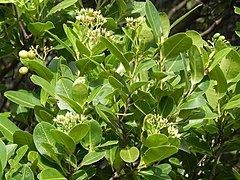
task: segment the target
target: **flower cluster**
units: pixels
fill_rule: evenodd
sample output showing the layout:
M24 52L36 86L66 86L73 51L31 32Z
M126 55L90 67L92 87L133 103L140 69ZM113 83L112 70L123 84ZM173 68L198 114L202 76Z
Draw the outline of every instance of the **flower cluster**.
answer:
M83 115L73 114L72 112L68 112L64 115L57 115L57 117L53 119L54 122L57 128L62 131L67 133L68 132L76 125L83 122L87 118Z
M166 131L168 135L174 137L179 138L181 136L178 132L178 130L174 124L170 122L169 122L167 118L164 118L157 114L150 114L145 117L145 124L144 126L146 130L148 130L149 133L154 134L165 133Z
M106 18L103 17L100 10L99 11L95 11L91 8L87 9L80 9L82 10L75 12L77 13L76 20L80 21L81 24L91 27L99 27L103 25L103 24L107 22Z
M80 36L84 37L83 42L91 49L94 45L98 43L100 35L101 36L103 36L107 38L111 38L110 33L107 29L102 26L107 22L107 18L103 17L100 10L98 11L94 11L94 10L90 8L88 9L81 9L81 10L76 12L77 16L76 17L76 21L77 25L79 22L83 28L80 29L82 35Z
M142 25L145 21L145 17L139 16L141 17L139 17L135 19L132 18L134 17L129 17L125 18L127 25L126 23L127 27L128 27L134 30L135 30Z

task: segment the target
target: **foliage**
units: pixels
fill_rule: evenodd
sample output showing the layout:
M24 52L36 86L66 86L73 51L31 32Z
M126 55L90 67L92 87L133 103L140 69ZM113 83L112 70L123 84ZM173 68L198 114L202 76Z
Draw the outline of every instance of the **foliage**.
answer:
M198 32L192 30L170 35L171 29L194 10L186 14L171 25L166 13L159 13L151 1L141 2L127 2L119 0L115 1L106 6L100 0L96 10L88 8L81 8L83 3L75 1L63 1L55 5L52 1L28 1L25 6L16 1L5 1L0 3L10 3L22 13L21 17L29 20L28 28L35 40L36 45L31 47L29 52L20 57L20 61L29 72L31 82L37 86L32 92L22 89L8 91L3 94L12 102L10 113L0 113L0 130L1 134L0 147L1 156L0 167L0 177L7 179L17 178L26 179L125 179L200 179L239 178L239 173L235 162L226 161L226 155L239 156L239 137L240 129L239 124L240 93L239 89L240 77L240 55L237 47L233 46L219 35L215 35L210 41L204 41ZM26 129L22 129L10 120L24 124ZM55 24L55 18L63 18L70 17ZM52 50L56 51L55 56L51 55ZM52 48L45 47L50 43Z

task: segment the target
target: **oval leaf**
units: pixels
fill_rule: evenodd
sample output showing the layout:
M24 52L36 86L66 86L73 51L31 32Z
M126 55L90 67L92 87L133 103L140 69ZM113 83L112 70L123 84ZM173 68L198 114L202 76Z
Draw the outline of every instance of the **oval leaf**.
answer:
M92 151L94 152L90 152L86 155L84 157L82 161L81 166L88 165L92 164L100 160L105 156L106 152L96 152Z
M122 159L124 161L129 163L134 162L138 159L139 155L139 151L138 148L134 147L133 147L126 149L122 149L120 152L120 156Z
M39 180L67 180L58 170L51 168L47 168L45 169L44 169L40 172L42 173L39 173L37 177L38 177Z
M74 153L76 144L75 143L72 138L63 132L56 129L51 129L51 134L53 138L54 138L57 143L64 147L64 148L69 154L73 154Z

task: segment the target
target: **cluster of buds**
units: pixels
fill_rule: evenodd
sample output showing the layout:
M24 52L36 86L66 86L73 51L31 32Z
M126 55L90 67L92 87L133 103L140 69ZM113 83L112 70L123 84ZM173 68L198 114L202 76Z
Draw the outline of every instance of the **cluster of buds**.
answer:
M36 45L36 47L32 46L30 48L30 52L34 53L34 55L35 53L37 57L42 60L45 61L49 52L53 50L53 47L49 47L45 46L44 47L40 49L40 54L39 51L39 45Z
M132 18L134 17L129 17L125 18L126 22L126 26L134 30L135 30L142 25L145 21L145 17L141 16L135 19Z
M99 27L103 25L103 24L107 22L106 18L103 17L100 10L99 11L95 11L91 8L85 9L84 8L79 11L77 11L75 12L77 13L76 20L80 21L81 24L86 26L93 27Z
M98 39L98 37L103 36L107 38L110 38L110 32L106 30L108 29L105 28L99 28L95 29L91 31L90 30L87 34L87 36L90 40L91 41L96 42Z
M67 133L76 125L81 123L85 120L88 119L83 115L73 114L72 112L68 112L64 115L57 115L57 117L53 119L54 122L57 128L58 129L62 131Z
M144 128L151 134L156 134L163 133L167 132L167 133L169 136L179 138L181 136L178 132L178 129L176 127L173 123L169 122L167 118L164 118L157 114L150 114L146 116L144 122L145 120Z

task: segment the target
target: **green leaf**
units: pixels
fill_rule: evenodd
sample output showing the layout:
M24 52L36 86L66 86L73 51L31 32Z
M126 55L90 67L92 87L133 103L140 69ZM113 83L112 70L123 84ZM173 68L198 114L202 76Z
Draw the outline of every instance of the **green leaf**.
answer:
M9 142L13 142L13 134L18 130L20 129L10 120L6 117L2 115L0 115L0 130L3 135Z
M172 36L165 41L162 46L162 54L164 59L170 59L178 56L181 52L185 52L186 51L190 48L192 44L192 40L184 33L179 33Z
M199 48L202 48L204 44L204 41L201 36L197 31L192 30L188 30L186 33L186 35L192 39L192 41L193 45Z
M240 180L240 173L234 168L232 168L233 173L236 179L239 180ZM239 11L240 11L240 10L239 9ZM239 13L240 15L240 12Z
M122 160L128 163L134 162L138 159L139 155L139 151L138 148L134 147L130 147L132 148L121 149L120 154L120 158L121 156Z
M163 36L165 38L167 38L170 32L170 22L167 14L163 12L161 12L159 13L162 30Z
M119 141L117 140L110 140L112 141L108 141L103 144L102 144L97 147L101 147L100 148L114 145L118 144Z
M203 96L197 96L197 97L190 99L189 99L181 105L181 110L193 109L198 108L206 104L206 101Z
M36 98L33 94L24 90L19 90L21 91L8 91L4 93L5 98L6 97L13 102L20 105L24 107L33 108L35 107L33 106L39 105L39 106L41 105L40 100Z
M234 6L234 12L239 15L240 15L240 8L236 6Z
M42 145L42 143L49 143L50 145L54 145L56 142L52 135L51 134L51 130L54 129L55 129L55 127L49 123L45 122L40 122L42 123L37 124L33 132L33 137L34 143L38 151L41 155L49 155L45 149Z
M78 144L87 134L89 130L89 128L87 124L78 124L76 125L72 128L68 134L70 136L71 136L75 143L76 144Z
M49 122L51 123L54 118L55 114L54 116L54 113L47 108L40 106L35 106L34 109L34 113L36 118L38 122L44 121Z
M224 74L226 78L227 82L232 82L240 73L239 68L240 70L240 56L238 52L232 49L225 57L225 58L222 59L220 63L220 67Z
M105 156L106 152L98 152L92 151L94 152L90 152L86 155L84 157L81 163L81 166L90 165L100 160Z
M47 68L40 60L36 59L21 59L21 61L24 65L28 66L31 70L35 71L39 76L46 80L50 82L53 77L53 74L50 69Z
M41 87L49 94L53 97L54 97L55 91L54 87L46 80L44 78L34 75L33 74L30 78L33 83Z
M45 168L47 169L43 169L38 175L37 178L40 180L66 180L68 179L64 177L58 170L51 168Z
M152 147L147 150L144 154L142 159L146 165L150 165L155 162L160 161L164 159L169 157L178 152L178 148L174 146L170 145L161 145L163 146L156 147Z
M203 78L204 76L204 69L202 60L201 55L197 47L193 45L190 49L189 52L189 62L190 66L191 78L192 85L199 83Z
M52 136L58 144L62 145L66 151L66 153L67 151L69 155L74 153L76 145L74 141L70 136L63 132L56 129L51 129L51 134Z
M25 179L31 180L35 180L34 175L31 169L28 165L25 164L22 171L22 178Z
M24 156L27 152L28 150L28 146L26 145L24 145L19 148L18 149L16 152L16 157L15 155L14 159L10 159L9 162L10 166L14 167L15 169L16 167L19 163L20 161Z
M91 52L89 50L80 40L76 39L76 45L78 50L80 54L88 56L90 56Z
M156 147L160 146L164 144L168 141L168 137L166 135L162 134L152 134L150 135L149 135L144 143L145 146L149 148L152 147Z
M204 4L200 4L196 6L196 7L189 11L185 14L176 20L170 27L170 29L171 29L184 19L194 11L198 8L202 6Z
M109 76L108 78L109 82L110 83L112 87L117 88L123 88L124 86L118 79L113 76Z
M240 108L240 94L233 96L223 107L224 111L225 110L236 108Z
M32 134L29 133L21 130L19 130L15 132L13 136L13 142L16 144L20 147L24 145L28 145L29 150L35 151L36 149L35 144L34 146L33 138Z
M152 30L154 35L157 42L159 42L160 39L162 35L163 31L162 32L161 20L158 12L153 3L149 0L147 0L145 5L146 17L149 24Z
M209 67L209 72L211 72L218 63L233 49L231 48L225 48L221 50L216 53L213 57L212 62Z
M123 65L126 71L128 72L130 68L129 62L128 61L122 52L112 43L107 39L105 37L101 36L100 39L113 55L116 56L116 57Z
M210 80L214 80L215 81L214 86L215 84L214 88L217 94L218 99L220 99L226 94L227 88L227 81L222 71L218 65L214 67L210 73L209 71L209 76Z
M30 32L35 36L38 36L43 33L47 31L48 30L55 28L54 24L50 21L48 21L44 23L41 22L29 23L27 27Z
M89 90L88 89L88 85L87 85L83 83L77 81L79 80L76 80L73 85L72 90L72 94L73 100L81 104L82 105L84 105L86 103L88 95Z
M99 145L102 140L102 129L99 123L95 120L91 120L83 122L89 126L89 130L86 136L82 139L80 143L81 143L81 144L85 149L89 149L91 151L93 150L95 146Z
M143 82L134 82L134 83L130 85L131 93L132 93L143 86L149 83L147 82L141 81Z
M7 163L7 150L5 145L3 141L0 139L0 152L1 156L0 161L0 179L2 179L2 176L4 172L5 167Z
M71 54L75 59L75 54L73 50L64 42L56 35L51 33L50 31L47 31L48 35L49 34L55 39L67 50L68 50L69 54L70 52ZM64 1L62 2L66 2L68 1Z
M160 107L162 117L166 117L170 115L175 111L176 107L176 106L175 102L173 98L169 96L164 96L159 103L159 109Z
M68 1L63 1L58 4L51 9L48 13L46 17L48 17L48 16L53 14L57 12L58 11L63 10L61 9L65 9L73 5L78 1L76 0L66 0Z
M59 94L57 94L59 97L71 107L72 108L67 110L69 110L73 109L76 113L81 114L83 113L83 110L81 106L76 102L70 98L64 96Z
M55 89L56 99L57 97L58 101L57 103L60 109L62 110L66 109L70 111L74 111L73 110L69 105L68 103L63 100L63 99L58 97L58 95L60 95L69 99L72 99L72 92L71 94L72 90L73 82L71 80L64 78L60 79L57 82Z

